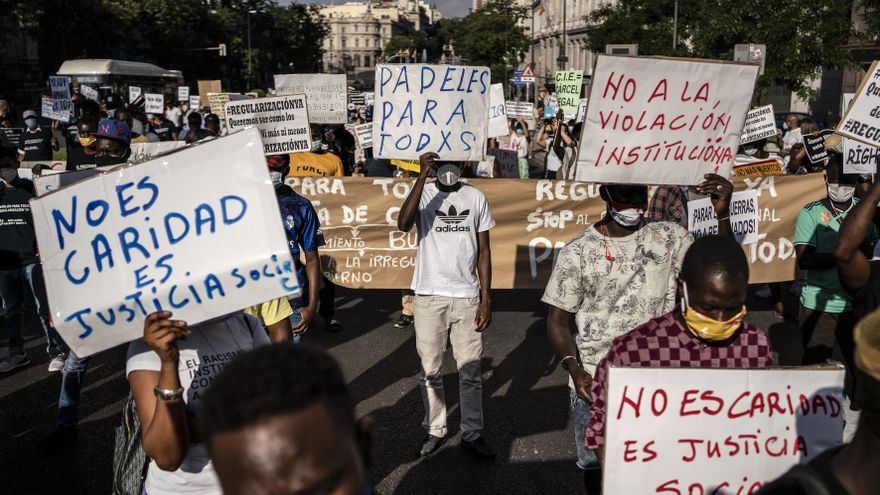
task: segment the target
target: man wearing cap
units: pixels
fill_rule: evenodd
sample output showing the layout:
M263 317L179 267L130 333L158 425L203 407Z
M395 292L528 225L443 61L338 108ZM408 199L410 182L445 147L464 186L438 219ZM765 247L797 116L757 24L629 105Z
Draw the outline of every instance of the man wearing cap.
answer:
M398 229L408 233L415 224L418 232L418 249L415 270L411 287L415 293L414 318L417 351L421 361L420 386L425 412L422 425L428 434L417 454L422 457L429 456L441 446L447 434L446 408L443 384L443 356L450 339L459 375L462 447L483 458L492 459L495 454L482 435L483 425L481 368L482 348L482 332L487 329L491 320L491 256L489 230L496 226L486 196L475 187L459 182L461 169L458 163L445 163L435 167L436 153L425 153L420 158L420 173L398 216ZM436 168L437 181L426 184L429 172Z
M37 114L32 110L28 110L23 113L23 118L27 127L20 138L18 151L19 155L19 161L48 161L52 160L52 152L59 149L56 139L48 132L39 127Z

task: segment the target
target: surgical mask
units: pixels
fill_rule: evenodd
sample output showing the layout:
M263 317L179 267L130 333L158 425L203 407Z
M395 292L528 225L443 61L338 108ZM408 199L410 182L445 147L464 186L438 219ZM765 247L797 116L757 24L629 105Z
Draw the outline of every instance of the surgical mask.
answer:
M284 176L280 171L270 170L269 174L272 183L275 188L278 188L282 186L284 182Z
M79 140L80 144L84 147L88 148L93 147L96 141L96 137L92 136L90 137L80 137Z
M311 146L311 151L313 152L320 151L322 148L322 141L320 140L313 140Z
M609 212L613 220L620 225L626 227L631 227L641 223L644 215L645 209L644 207L639 207L615 208L613 201L609 206Z
M28 118L30 119L25 119L25 121L27 128L32 130L37 128L37 121L36 119Z
M740 328L743 320L747 314L747 310L745 306L742 307L741 311L731 318L725 321L719 321L709 317L697 311L689 306L689 302L687 284L683 281L683 287L684 295L682 300L683 318L689 330L694 335L704 340L717 342L726 340L732 337L736 331Z
M522 136L524 133L523 129L519 128L517 128L515 132L516 132L517 136Z
M16 168L2 168L0 171L0 180L1 180L7 183L10 183L17 178L18 174Z
M755 147L747 147L743 150L746 155L750 156L754 156L758 151L759 150Z
M450 187L458 183L461 175L461 170L457 165L448 163L438 167L436 174L439 182L444 186Z
M855 185L846 185L829 183L827 186L828 196L831 201L838 203L842 203L850 201L854 194L855 190Z

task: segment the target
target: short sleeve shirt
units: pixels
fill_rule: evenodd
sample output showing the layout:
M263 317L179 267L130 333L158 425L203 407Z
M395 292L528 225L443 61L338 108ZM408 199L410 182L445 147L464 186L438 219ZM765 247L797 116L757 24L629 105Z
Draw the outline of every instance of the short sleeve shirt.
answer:
M342 162L340 158L331 153L319 153L306 152L302 153L294 153L290 154L290 176L298 177L317 176L343 176L344 174Z
M817 253L832 253L839 234L840 226L847 214L829 211L824 201L815 201L806 205L800 212L796 221L795 236L795 245L806 245L814 247ZM851 299L840 283L836 268L807 270L806 282L801 293L801 302L804 307L813 310L836 314L852 310ZM877 238L876 231L872 225L867 241L874 242ZM859 201L855 197L853 206Z
M676 281L685 253L694 240L691 234L679 225L669 222L654 222L646 225L630 236L619 238L606 237L591 225L561 249L541 301L574 314L578 331L576 341L582 364L590 374L594 374L597 365L607 352L613 339L670 310L675 306Z
M19 143L19 152L24 154L23 161L51 160L53 152L51 144L51 134L45 131L41 128L38 128L32 132L28 128L22 133Z
M319 247L324 245L325 241L318 217L310 201L292 190L289 186L284 185L276 190L283 225L287 236L289 248L295 265L299 283L303 290L303 295L307 295L307 288L308 280L306 276L304 265L300 257L300 252L309 252L316 251Z

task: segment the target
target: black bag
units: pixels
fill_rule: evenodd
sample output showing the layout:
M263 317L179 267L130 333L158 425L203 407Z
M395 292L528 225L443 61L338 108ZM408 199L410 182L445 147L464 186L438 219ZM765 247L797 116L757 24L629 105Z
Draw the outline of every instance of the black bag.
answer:
M125 404L122 413L122 423L116 427L115 434L113 466L113 477L112 494L117 495L141 495L148 458L143 449L141 434L141 425L136 411L134 398L130 394Z

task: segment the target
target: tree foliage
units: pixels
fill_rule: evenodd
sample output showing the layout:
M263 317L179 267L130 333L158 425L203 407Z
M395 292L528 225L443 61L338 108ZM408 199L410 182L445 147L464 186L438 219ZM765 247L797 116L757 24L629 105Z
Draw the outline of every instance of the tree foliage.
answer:
M678 48L673 51L672 42L674 0L621 0L614 4L606 4L592 13L588 19L593 26L588 36L592 50L603 52L606 44L639 43L639 55L658 55L733 60L734 44L755 43L767 45L765 73L758 81L757 91L761 92L773 84L778 84L805 97L813 96L808 82L821 75L823 69L841 68L853 64L850 55L843 46L855 36L850 18L852 0L813 0L806 2L777 2L771 6L758 0L718 0L711 2L696 0L678 0Z

